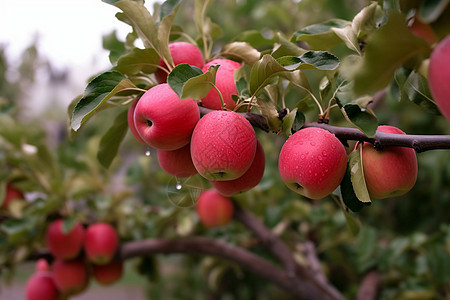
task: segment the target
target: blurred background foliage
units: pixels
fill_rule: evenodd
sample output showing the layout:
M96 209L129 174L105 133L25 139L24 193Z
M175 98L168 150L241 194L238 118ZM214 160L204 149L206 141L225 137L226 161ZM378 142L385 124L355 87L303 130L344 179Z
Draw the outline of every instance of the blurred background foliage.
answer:
M146 156L147 150L128 133L120 149L120 154L108 171L99 165L96 157L100 139L119 111L107 111L90 120L75 137L69 134L67 113L56 106L46 108L40 116L24 119L27 96L37 74L51 73L51 62L39 55L39 49L33 44L23 52L20 65L11 65L0 46L0 180L3 190L7 181L26 191L27 204L19 203L7 211L0 211L0 254L1 276L6 279L15 273L15 263L22 262L30 253L43 247L43 233L49 220L62 214L87 222L102 220L115 224L119 230L122 241L159 237L173 238L181 236L202 235L224 240L247 248L269 259L270 255L242 225L234 222L223 228L205 230L199 223L191 203L200 190L210 187L208 183L197 175L181 182L181 192L175 189L177 181L159 169L155 151ZM354 298L362 279L370 271L375 270L380 274L381 284L379 299L448 299L450 292L450 151L436 150L418 154L419 172L417 182L412 191L401 197L375 201L351 219L360 224L358 234L350 230L345 216L332 196L317 202L305 199L286 188L279 176L277 167L278 157L284 138L258 131L258 136L266 152L266 170L262 182L253 190L235 197L240 204L258 216L289 245L300 261L304 261L302 246L305 241L313 241L327 276L349 300ZM143 286L150 299L288 299L287 295L236 265L211 257L173 255L169 257L158 256L133 259L129 273L137 272L142 280L149 280ZM258 33L268 41L258 45L261 51L268 47L273 36L280 33L287 39L296 31L306 26L335 18L351 20L355 14L371 2L360 0L304 0L300 1L220 0L209 6L207 14L223 31L216 39L214 48L217 52L225 43ZM450 126L443 117L429 113L411 101L400 99L389 91L386 97L373 107L380 124L394 125L411 134L450 134ZM175 23L183 26L183 30L195 38L196 32L192 20L194 0L186 0L180 7ZM67 79L49 76L49 86L68 84ZM422 1L400 1L403 6L419 7ZM339 56L346 52L340 46L330 51ZM306 116L312 122L318 111L311 110ZM313 86L319 84L319 78L309 78ZM384 1L386 6L396 1ZM348 125L337 120L336 125ZM436 28L441 20L435 20Z

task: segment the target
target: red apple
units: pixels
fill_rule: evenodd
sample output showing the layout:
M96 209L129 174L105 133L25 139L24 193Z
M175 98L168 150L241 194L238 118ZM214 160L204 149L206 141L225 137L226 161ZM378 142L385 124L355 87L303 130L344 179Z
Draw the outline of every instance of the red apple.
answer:
M434 49L431 55L430 60L428 74L429 86L437 106L446 119L450 122L450 48L450 35L447 35Z
M282 147L279 157L279 173L284 183L291 189L297 193L312 199L320 199L332 193L339 185L342 180L346 170L347 164L347 154L345 149L341 142L333 134L326 130L319 128L310 127L302 129L291 135Z
M161 84L151 88L141 97L136 106L134 116L137 131L146 144L158 149L167 150L173 150L181 148L189 143L192 132L200 117L199 109L196 102L192 99L181 100L168 84Z
M52 271L53 278L58 289L62 294L67 295L74 295L79 294L84 291L87 287L89 282L89 275L87 267L83 259L67 260L56 259L53 264Z
M26 300L56 300L60 299L59 296L59 291L56 285L51 273L47 271L38 271L33 274L27 281L25 289Z
M127 119L129 128L132 134L135 138L135 139L139 141L140 143L145 144L145 142L141 137L136 128L134 117L135 108L139 99L140 98L136 98L129 107L127 115Z
M11 201L18 200L23 200L24 198L24 196L22 192L18 189L14 187L11 183L6 183L5 197L2 204L1 203L0 209L8 209L9 205L10 205Z
M380 199L402 195L409 191L414 185L416 181L418 171L417 158L414 149L402 147L387 147L379 151L375 150L372 144L365 142L362 146L362 160L365 179L368 190L371 197ZM406 134L398 128L390 126L379 126L377 130L383 132L397 134Z
M93 276L96 280L99 283L103 285L108 285L114 283L120 279L122 275L123 271L123 261L119 260L115 260L105 265L92 265Z
M195 167L201 176L209 180L233 180L243 175L249 168L255 155L257 140L256 135L252 126L244 117L237 113L230 111L212 111L203 116L198 123L193 132L191 140L191 156Z
M238 94L235 84L234 76L234 72L241 67L240 63L227 59L214 59L206 64L203 68L203 72L206 72L210 66L215 65L220 65L217 71L215 84L219 91L220 91L226 108L230 110L233 110L235 106L235 103L231 96L234 94ZM222 106L219 95L213 87L209 92L205 98L201 99L202 106L208 108L218 110L222 109Z
M202 53L198 47L192 44L185 42L174 42L169 45L169 49L175 66L179 64L186 63L190 65L195 66L201 69L204 64L204 58ZM168 72L167 65L160 58L159 63L160 68L155 72L155 77L158 83L163 83L167 82Z
M257 146L255 156L251 165L249 169L240 177L236 179L227 181L210 181L216 190L221 194L225 196L229 196L246 191L256 186L261 180L264 174L265 166L265 157L264 150L260 142L257 140Z
M38 259L36 263L36 272L43 271L50 271L50 267L46 259L40 258L42 259Z
M159 163L162 169L173 176L180 178L189 177L194 175L198 173L192 161L190 150L190 144L189 144L179 149L169 151L165 150L157 150L157 155Z
M84 229L80 223L76 223L74 227L68 232L63 232L63 219L58 220L54 221L48 226L46 233L46 244L53 256L65 260L75 258L80 252L83 246L84 240Z
M90 262L100 265L108 264L113 258L118 248L119 244L119 239L116 231L114 227L107 223L100 222L92 224L87 228L85 238L85 242L84 247L86 256Z
M234 207L230 199L220 194L214 189L210 189L201 193L198 200L196 204L196 210L200 220L203 225L207 227L218 227L223 226L229 223L233 215Z

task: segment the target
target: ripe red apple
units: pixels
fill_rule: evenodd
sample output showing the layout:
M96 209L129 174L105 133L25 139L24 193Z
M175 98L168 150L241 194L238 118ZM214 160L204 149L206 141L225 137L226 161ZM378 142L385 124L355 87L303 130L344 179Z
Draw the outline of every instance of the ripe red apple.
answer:
M141 137L136 128L134 117L135 108L139 99L140 98L136 98L129 107L127 115L127 119L129 128L132 134L135 138L135 139L139 141L140 143L145 144L145 142Z
M10 205L11 201L18 200L23 200L24 198L23 192L13 186L10 182L6 184L5 197L2 204L1 203L0 209L8 209L9 205Z
M418 169L417 162L417 158L414 149L402 147L387 147L379 151L375 150L372 144L365 142L362 146L362 160L365 179L370 196L379 199L403 195L409 191L414 185L417 178ZM383 132L397 134L406 134L396 127L388 126L379 126L377 130Z
M50 271L50 267L46 259L40 258L42 259L38 259L36 263L36 272L43 271Z
M181 148L189 143L192 132L200 117L199 109L196 102L192 99L181 100L168 84L161 84L151 88L141 97L136 106L134 116L137 131L146 144L158 149L167 150L173 150Z
M192 44L185 42L174 42L169 44L169 49L175 66L179 64L186 63L190 65L195 66L201 69L205 63L204 58L202 53L198 47ZM167 82L168 73L167 66L160 58L159 63L160 68L155 73L155 77L158 83L163 83Z
M54 221L47 227L46 236L46 244L53 256L65 260L75 258L80 252L83 246L85 233L84 234L84 229L80 223L76 223L74 227L68 232L63 231L63 219L59 219Z
M114 227L107 223L100 222L89 225L86 231L84 247L86 256L90 262L100 265L104 265L109 263L113 258L116 252L119 245L119 239L116 231Z
M414 17L413 17L409 23L409 26L412 33L422 38L428 42L430 44L432 44L436 42L437 38L435 33L430 24L426 23L421 20L416 16Z
M249 168L255 155L257 140L256 135L252 126L244 117L237 113L230 111L212 111L203 116L198 123L193 132L191 140L191 155L193 163L199 174L209 180L233 180L243 175Z
M450 33L435 47L431 55L430 60L428 74L429 86L437 106L446 119L450 122L450 48Z
M260 142L257 140L257 146L255 156L252 163L250 167L243 175L236 179L227 181L210 181L213 186L219 193L225 196L229 196L246 191L256 186L261 180L264 174L265 166L265 157L264 150Z
M312 199L320 199L332 193L339 185L342 180L346 170L347 164L347 154L345 149L341 142L333 134L326 130L319 128L310 127L299 130L288 138L281 150L279 157L279 173L284 183L292 190L302 195Z
M56 300L60 299L59 296L59 291L52 276L52 274L48 271L37 271L28 279L26 285L25 290L26 300Z
M233 110L235 106L235 103L231 96L234 94L238 94L235 84L234 76L234 72L241 67L240 63L227 59L215 59L205 64L203 68L203 72L206 72L210 66L215 65L220 65L217 71L215 84L218 89L221 93L226 109ZM201 99L202 106L208 108L218 110L222 109L222 106L219 95L215 89L211 89L207 95L207 96Z
M114 283L120 279L122 275L123 271L123 261L119 260L115 260L105 265L97 265L93 264L92 267L93 275L97 282L103 285L108 285Z
M67 295L74 295L79 294L84 291L87 287L89 282L89 275L88 270L86 264L83 259L67 260L56 259L53 264L52 269L52 275L56 285L58 289L62 294Z
M230 199L220 194L214 189L210 189L201 193L198 200L196 204L196 210L199 218L202 224L207 227L218 227L223 226L229 223L233 215L234 207Z
M190 144L178 149L169 151L165 150L157 150L157 155L160 166L164 171L178 178L190 177L198 173L192 161L190 149Z

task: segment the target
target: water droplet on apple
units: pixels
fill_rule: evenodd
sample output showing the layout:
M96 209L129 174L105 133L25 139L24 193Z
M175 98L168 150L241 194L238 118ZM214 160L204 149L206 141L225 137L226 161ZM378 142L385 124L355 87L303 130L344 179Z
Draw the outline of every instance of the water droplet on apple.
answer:
M147 147L146 149L145 156L149 157L151 154L150 147Z
M328 168L326 168L325 171L326 174L328 172Z
M301 157L302 160L305 159L305 155L302 154Z
M325 158L327 155L328 154L324 151L323 150L322 154Z
M321 155L319 155L318 158L319 161L322 161L323 159Z
M179 181L181 180L177 180L176 187L177 190L181 190L182 186L181 182Z
M317 144L314 142L310 142L311 147L312 146L315 146Z

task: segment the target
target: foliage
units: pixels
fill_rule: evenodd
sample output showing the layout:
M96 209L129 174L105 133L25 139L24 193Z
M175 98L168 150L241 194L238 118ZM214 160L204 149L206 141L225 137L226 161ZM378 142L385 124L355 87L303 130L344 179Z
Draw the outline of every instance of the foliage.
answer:
M450 183L449 150L434 150L418 154L419 175L415 188L405 196L382 200L369 199L364 181L359 152L350 154L348 172L340 187L326 199L311 201L288 190L277 174L278 155L283 141L306 121L316 121L318 116L334 125L358 129L372 138L379 123L394 125L411 134L450 134L450 128L432 101L424 68L433 46L409 31L407 20L415 13L432 25L441 38L447 34L449 8L446 1L413 1L350 2L358 9L344 9L349 1L276 1L216 1L213 5L207 1L166 1L151 14L138 0L105 1L118 8L117 19L132 26L124 42L112 35L104 37L104 46L110 51L111 69L90 79L84 93L69 106L70 135L53 148L46 143L46 134L41 128L13 119L8 113L12 102L0 106L0 179L3 189L7 181L27 192L27 203L17 203L7 212L1 212L0 237L0 265L5 276L34 252L44 248L43 237L48 221L62 215L87 223L100 220L115 224L123 243L157 237L172 238L202 235L243 247L269 260L269 254L240 223L234 222L223 228L205 230L199 222L192 205L200 192L210 184L198 175L182 180L173 178L159 169L154 149L143 148L127 133L126 112L132 101L156 83L153 75L160 59L173 64L167 44L178 39L198 44L206 58L226 57L241 61L245 65L234 75L239 93L235 98L239 111L257 113L265 116L271 132L256 131L266 153L266 171L260 184L252 190L233 198L245 208L262 219L266 226L287 244L300 264L307 262L302 246L307 241L314 242L325 273L331 282L348 298L354 298L365 274L374 269L381 275L380 299L443 299L449 295L450 267L450 228L447 212L450 208ZM238 265L216 258L198 256L170 259L153 256L139 259L139 270L149 281L149 296L167 299L156 287L161 285L173 290L172 298L179 298L178 292L189 290L193 298L204 292L225 297L271 299L285 293L263 283ZM201 99L214 85L217 68L212 66L206 73L188 65L171 66L168 82L181 98ZM312 12L317 8L328 9L319 20ZM167 276L166 262L177 270ZM145 48L134 46L137 39L141 40ZM0 96L13 100L13 92ZM201 283L204 279L208 281L208 291ZM297 13L309 20L303 22ZM192 270L192 275L181 271Z

